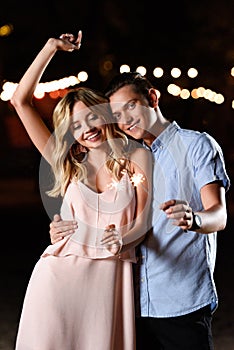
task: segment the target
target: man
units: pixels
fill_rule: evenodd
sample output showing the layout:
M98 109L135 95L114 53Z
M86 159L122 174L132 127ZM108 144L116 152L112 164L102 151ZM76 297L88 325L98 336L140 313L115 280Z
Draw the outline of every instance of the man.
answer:
M222 150L215 140L208 134L190 130L181 129L176 122L169 122L160 111L157 92L149 81L137 73L132 72L117 75L108 86L105 94L109 97L114 117L120 129L132 138L143 141L143 145L151 150L154 158L152 217L152 231L140 246L138 263L135 272L137 326L137 349L194 350L213 349L212 332L211 327L212 315L218 304L218 299L213 274L215 266L216 244L217 231L225 229L227 219L225 193L229 187L229 179L226 173ZM52 243L73 232L74 227L72 223L59 221L61 217L57 216L50 226Z

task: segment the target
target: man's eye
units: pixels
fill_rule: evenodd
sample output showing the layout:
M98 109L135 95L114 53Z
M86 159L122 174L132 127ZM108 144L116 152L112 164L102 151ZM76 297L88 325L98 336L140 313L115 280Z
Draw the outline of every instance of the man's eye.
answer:
M133 110L135 108L136 104L136 102L134 101L132 101L128 103L127 108L129 110Z

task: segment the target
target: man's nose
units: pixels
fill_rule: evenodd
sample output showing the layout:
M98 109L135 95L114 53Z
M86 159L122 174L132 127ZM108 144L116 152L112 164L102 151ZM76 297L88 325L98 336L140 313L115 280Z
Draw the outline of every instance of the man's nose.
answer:
M133 121L133 118L131 114L127 111L126 110L123 114L123 119L124 123L129 124Z

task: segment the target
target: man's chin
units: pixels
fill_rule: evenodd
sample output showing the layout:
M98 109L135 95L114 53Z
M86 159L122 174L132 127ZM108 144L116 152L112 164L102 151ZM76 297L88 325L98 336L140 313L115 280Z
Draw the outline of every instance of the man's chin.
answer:
M126 132L127 135L130 136L135 139L139 140L143 138L144 134L142 131L139 130L135 132Z

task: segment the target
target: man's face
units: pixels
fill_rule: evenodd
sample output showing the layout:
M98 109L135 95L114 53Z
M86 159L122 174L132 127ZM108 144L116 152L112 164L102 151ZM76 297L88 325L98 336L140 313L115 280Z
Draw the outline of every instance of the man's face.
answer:
M155 114L153 109L149 107L148 100L144 96L140 94L135 92L132 85L126 85L114 93L110 98L110 102L114 118L118 124L119 128L123 131L128 135L136 139L144 139L148 134L152 125L154 122Z

